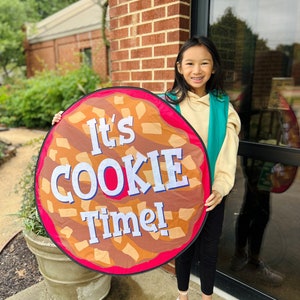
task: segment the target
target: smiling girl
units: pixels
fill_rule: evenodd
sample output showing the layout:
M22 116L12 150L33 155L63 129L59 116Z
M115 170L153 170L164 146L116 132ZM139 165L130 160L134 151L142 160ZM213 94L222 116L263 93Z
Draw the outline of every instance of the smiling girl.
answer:
M175 260L175 266L179 293L178 300L187 300L191 266L194 255L199 263L202 300L212 299L213 290L215 278L219 239L222 231L225 197L230 191L234 184L239 141L240 121L238 115L230 103L228 97L223 88L222 74L220 57L214 44L207 37L194 37L186 42L180 50L175 63L175 79L172 89L165 94L165 99L173 105L191 125L200 136L206 147L209 160L212 188L212 194L206 199L205 206L208 213L206 221L198 237L192 245Z

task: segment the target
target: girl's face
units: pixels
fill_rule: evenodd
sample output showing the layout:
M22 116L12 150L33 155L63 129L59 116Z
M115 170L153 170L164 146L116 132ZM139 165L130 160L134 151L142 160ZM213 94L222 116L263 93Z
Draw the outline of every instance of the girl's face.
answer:
M212 57L210 53L205 46L199 45L190 48L186 50L183 54L182 62L177 64L178 71L184 78L187 83L190 87L191 91L202 97L206 94L206 83L210 78L212 73L214 73L213 66L213 61Z

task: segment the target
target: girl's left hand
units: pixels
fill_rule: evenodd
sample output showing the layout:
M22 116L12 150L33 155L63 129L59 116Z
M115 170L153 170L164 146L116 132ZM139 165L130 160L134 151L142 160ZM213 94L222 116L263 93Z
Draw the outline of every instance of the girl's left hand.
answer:
M52 125L56 124L56 123L60 122L62 115L63 111L59 111L61 112L56 113L53 118L52 121Z
M207 199L205 203L206 209L206 211L210 211L214 209L217 205L221 203L223 197L222 196L218 191L214 190L213 189L212 193Z

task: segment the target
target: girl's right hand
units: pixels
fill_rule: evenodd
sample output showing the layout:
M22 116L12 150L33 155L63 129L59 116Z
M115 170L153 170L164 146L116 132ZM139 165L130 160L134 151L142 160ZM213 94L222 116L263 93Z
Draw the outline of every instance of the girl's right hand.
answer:
M53 118L52 121L52 125L53 125L59 122L61 119L63 111L59 111L61 112L56 113Z

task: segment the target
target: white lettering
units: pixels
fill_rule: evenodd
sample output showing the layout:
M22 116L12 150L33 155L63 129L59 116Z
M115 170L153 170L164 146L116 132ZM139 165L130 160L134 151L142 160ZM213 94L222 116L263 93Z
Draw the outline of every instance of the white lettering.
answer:
M182 176L182 180L181 181L177 181L176 174L182 174L181 164L178 162L174 163L173 159L174 155L177 159L181 160L182 158L182 149L180 148L173 148L175 149L170 149L162 150L161 153L165 158L166 163L166 167L168 174L169 181L166 185L169 190L181 187L188 186L189 182L187 176Z
M79 197L84 200L89 200L91 199L96 195L97 191L97 179L94 171L92 167L88 163L82 162L75 166L74 170L72 174L72 183L75 194ZM80 174L84 172L88 173L90 181L90 191L87 193L83 193L79 185L80 179Z
M87 121L87 125L89 126L91 139L92 145L92 152L91 150L92 155L97 155L102 153L102 151L100 147L98 138L97 133L96 123L97 123L96 119L95 118Z
M129 135L128 139L127 137L126 139L124 135L120 135L120 145L129 144L133 142L135 138L135 134L133 130L130 128L126 127L126 125L131 126L133 126L133 118L134 117L131 116L121 119L118 124L118 128L121 133L125 133Z
M99 243L99 240L96 235L95 224L94 219L99 219L99 212L97 211L91 211L87 212L81 212L80 214L83 222L87 220L90 237L89 242L91 244Z
M137 174L142 165L147 161L147 157L144 156L138 152L137 155L136 161L134 165L131 164L134 159L132 155L128 155L122 158L123 162L125 163L125 167L127 176L128 184L129 188L128 193L131 196L136 195L140 193L138 189L137 188L136 183L140 186L140 190L145 194L151 187L151 184L143 181Z
M182 173L180 162L175 162L174 157L181 161L182 157L182 149L178 148L175 149L167 149L160 151L165 160L167 169L167 174L166 183L162 182L162 177L159 160L160 155L156 150L147 153L147 157L137 152L135 161L131 154L121 158L124 163L125 171L123 171L121 166L116 160L109 158L104 159L99 165L97 173L93 170L92 166L85 162L81 162L75 166L73 172L70 165L61 166L57 166L54 170L51 177L51 187L53 194L57 200L66 203L74 203L73 194L83 200L90 200L95 197L98 191L98 185L102 192L111 197L117 197L124 189L126 179L128 184L128 188L127 192L130 197L141 193L146 194L152 186L155 193L188 186L189 182L187 176L182 176L180 181L177 177ZM149 158L152 170L154 181L152 184L140 177L139 171L144 164L148 163ZM58 179L62 176L67 180L71 180L73 189L73 193L71 191L67 191L67 195L60 194L58 187ZM80 176L83 172L87 173L89 179L89 183L80 182ZM114 173L116 185L113 189L106 184L111 180ZM88 192L83 192L81 185L90 185ZM110 167L115 171L106 176L106 173Z
M55 198L64 203L73 203L74 201L71 192L67 192L67 195L63 195L59 192L58 187L58 180L60 176L64 175L64 178L67 180L71 179L70 178L71 170L71 166L67 164L68 165L62 165L55 168L51 176L51 189Z
M168 230L161 230L163 228L167 228L168 226L165 222L164 210L164 206L162 202L155 202L154 205L157 209L157 211L147 208L141 211L140 216L137 215L133 212L124 213L120 212L108 212L107 208L101 208L101 211L97 211L83 212L80 213L82 221L86 221L88 226L89 236L89 243L91 244L100 243L99 238L96 231L95 220L101 220L103 224L103 231L102 238L105 239L131 234L135 237L141 237L142 233L140 227L147 232L157 232L160 230L160 234L163 236L168 236ZM114 224L113 225L113 230L111 233L110 223ZM153 224L157 220L159 221L158 225Z

